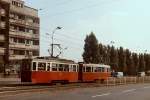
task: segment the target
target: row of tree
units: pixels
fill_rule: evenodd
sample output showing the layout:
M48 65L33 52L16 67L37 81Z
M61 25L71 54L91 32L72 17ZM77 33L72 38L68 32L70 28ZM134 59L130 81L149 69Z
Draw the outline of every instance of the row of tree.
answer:
M128 49L124 49L123 47L117 48L116 48L112 45L107 45L107 46L97 42L99 41L96 38L96 37L92 31L91 34L86 36L84 48L83 59L85 63L93 63L100 64L98 63L110 65L112 69L116 70L114 71L120 71L125 73L123 74L130 75L135 75L138 73L136 72L141 72L143 71L148 72L150 69L150 54L144 53L137 54L137 53L132 52Z

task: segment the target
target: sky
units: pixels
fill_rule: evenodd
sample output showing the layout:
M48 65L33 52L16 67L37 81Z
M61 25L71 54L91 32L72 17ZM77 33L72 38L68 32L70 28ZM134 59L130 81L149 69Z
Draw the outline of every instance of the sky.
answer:
M63 28L60 30L56 30L54 36L54 43L61 44L63 51L61 57L78 61L82 61L82 57L84 42L86 35L92 32L94 32L99 42L107 45L113 45L117 47L123 46L121 47L127 48L134 52L144 53L146 49L149 54L150 50L150 45L149 47L150 39L150 0L24 0L28 6L30 6L34 8L39 9L40 25L40 55L45 56L49 55L48 50L50 47L51 39L51 35L53 31L57 26L61 26ZM55 47L56 54L59 48ZM114 41L114 44L111 44L111 41Z

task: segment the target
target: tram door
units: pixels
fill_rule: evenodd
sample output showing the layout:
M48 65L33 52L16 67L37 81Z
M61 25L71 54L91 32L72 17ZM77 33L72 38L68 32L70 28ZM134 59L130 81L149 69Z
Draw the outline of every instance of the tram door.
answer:
M31 82L31 59L24 59L22 60L21 71L21 82Z
M82 82L83 80L83 64L81 63L79 63L79 67L78 78L79 82Z

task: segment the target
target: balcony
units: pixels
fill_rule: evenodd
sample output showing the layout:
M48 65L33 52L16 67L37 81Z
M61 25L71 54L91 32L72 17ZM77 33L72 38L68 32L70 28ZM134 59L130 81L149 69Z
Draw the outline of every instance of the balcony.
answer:
M4 55L5 53L5 48L0 47L0 55Z
M10 55L9 58L9 60L21 60L27 58L29 58L29 56L25 55ZM32 58L36 58L38 56L32 56Z
M13 35L27 38L30 38L33 39L31 38L35 39L39 39L39 34L35 34L24 32L16 31L11 29L9 33L11 35Z
M39 45L25 45L27 49L32 50L38 50L39 49Z
M25 6L22 8L21 8L14 6L10 6L11 11L18 13L25 14L23 15L31 16L38 17L38 11L29 7Z
M6 15L6 11L4 9L0 9L0 14L1 16L5 16Z
M0 24L0 28L5 29L6 25L6 22L1 21Z
M9 22L14 24L15 22L15 24L24 25L32 27L36 28L34 27L39 28L39 24L35 23L28 22L24 20L18 19L9 19Z
M9 60L20 60L26 58L25 55L10 55L9 58Z
M39 46L37 45L30 45L18 43L10 43L9 47L12 48L17 48L18 50L18 48L22 49L31 50L38 50L39 48Z
M5 41L5 36L4 35L0 35L0 41Z

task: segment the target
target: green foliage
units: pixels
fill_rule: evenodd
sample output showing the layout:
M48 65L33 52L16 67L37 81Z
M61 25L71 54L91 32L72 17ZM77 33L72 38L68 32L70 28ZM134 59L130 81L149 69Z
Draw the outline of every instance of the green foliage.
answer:
M137 53L132 53L132 57L134 66L134 70L133 75L136 75L138 73L139 65L139 58Z
M126 73L127 71L126 58L126 54L123 48L124 47L120 47L118 51L118 55L119 63L118 61L119 71Z
M113 69L117 71L118 69L118 53L116 49L115 49L113 45L110 50L110 64L112 68Z
M123 47L117 48L113 47L115 46L106 45L108 46L101 44L103 43L98 43L98 41L95 36L93 32L91 32L90 35L87 35L85 41L83 57L84 62L89 63L99 63L106 64L111 66L111 69L115 69L113 70L118 71L124 72L125 75L137 75L138 72L145 71L145 72L150 71L150 54L141 54L133 53L128 49L124 49Z
M85 40L84 51L83 56L82 54L84 62L89 63L99 63L99 52L98 41L95 36L93 32L91 32L90 35L87 35Z
M139 67L138 71L141 72L145 71L145 65L144 56L145 55L141 54L139 56Z

